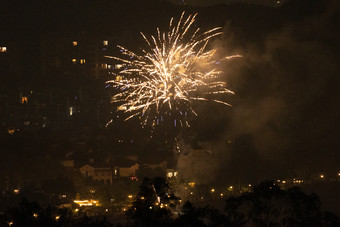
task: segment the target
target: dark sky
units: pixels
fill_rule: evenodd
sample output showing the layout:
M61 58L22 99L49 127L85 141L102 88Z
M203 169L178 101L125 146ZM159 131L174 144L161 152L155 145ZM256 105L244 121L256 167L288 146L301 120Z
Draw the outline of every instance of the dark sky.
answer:
M340 125L340 93L337 87L340 83L339 76L339 48L334 44L340 39L336 38L339 34L338 26L335 22L339 16L339 4L330 4L314 15L309 15L298 21L292 21L286 24L276 31L270 33L263 37L262 47L254 47L252 43L247 44L243 50L244 60L239 71L229 77L236 86L236 92L231 129L229 133L234 135L237 131L241 134L251 135L254 149L258 151L259 156L274 160L281 159L283 168L290 167L300 174L326 169L337 169L340 158L339 150L340 132L338 125ZM228 28L226 27L225 33L228 34Z
M292 172L296 174L310 173L328 168L336 171L340 160L340 126L339 51L339 0L296 0L289 4L276 8L248 5L249 4L199 8L197 23L204 29L222 25L224 34L213 42L221 55L242 54L243 58L223 63L224 75L230 89L236 92L229 100L234 107L226 109L219 108L207 110L198 128L202 137L229 138L234 142L228 152L221 150L226 155L232 154L235 159L235 166L268 166L273 165L273 172L283 173ZM28 56L33 57L37 62L35 70L40 72L40 38L45 37L90 37L94 34L97 38L115 36L125 40L124 46L132 50L140 43L139 31L154 35L156 26L167 25L170 17L179 15L183 8L158 1L154 4L146 1L142 4L138 1L130 1L130 5L123 1L106 1L112 4L100 5L101 1L85 1L84 5L74 0L70 6L68 1L48 3L41 1L43 10L26 2L18 5L8 2L9 6L1 8L0 25L9 28L4 33L10 40L17 39ZM36 72L25 70L21 77L28 77ZM31 59L24 56L28 66L33 65ZM215 164L223 167L226 163L220 163Z
M196 5L202 6L206 6L220 4L240 3L245 3L256 4L272 6L277 6L283 3L288 0L279 0L281 1L275 0L169 0L170 2L177 3L185 3L189 5L191 5L198 6Z

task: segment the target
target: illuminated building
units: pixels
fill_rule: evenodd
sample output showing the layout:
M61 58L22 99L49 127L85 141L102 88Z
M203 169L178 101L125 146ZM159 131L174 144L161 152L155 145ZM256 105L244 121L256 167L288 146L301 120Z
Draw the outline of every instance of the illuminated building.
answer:
M139 168L139 164L137 163L135 163L131 165L124 165L124 163L123 162L121 166L115 166L115 169L117 169L120 177L136 177L136 174Z
M98 200L94 200L93 199L89 200L73 200L75 201L72 201L81 207L85 206L86 207L95 206L99 206L101 205Z
M113 173L113 169L110 167L94 167L90 165L85 165L80 168L80 170L81 174L86 177L92 178L93 180L102 182L106 184L112 184Z
M74 160L66 160L58 162L63 166L67 168L73 168L74 166Z
M167 162L163 160L164 161L152 163L145 163L143 164L143 168L149 168L153 170L158 169L160 169L164 171L165 172L167 168Z
M74 78L78 78L83 79L83 78L92 79L106 78L107 77L116 70L115 66L117 63L104 57L109 51L110 53L116 49L115 43L116 43L114 38L90 38L80 37L76 38L72 37L48 37L42 41L42 52L43 58L41 59L42 69L42 77L47 78L52 77L57 78L61 76L70 76Z

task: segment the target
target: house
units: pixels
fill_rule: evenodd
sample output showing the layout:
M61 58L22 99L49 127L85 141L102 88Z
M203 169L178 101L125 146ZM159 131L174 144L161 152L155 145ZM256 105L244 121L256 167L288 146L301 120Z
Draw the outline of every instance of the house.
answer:
M132 164L134 165L129 166L119 167L115 167L115 170L118 170L120 178L121 177L136 177L136 174L139 169L139 164L137 163Z
M164 159L163 161L154 163L144 163L143 166L145 168L149 168L153 170L161 169L161 170L165 172L167 168L167 163Z
M164 177L166 176L167 162L163 160L164 161L156 162L152 162L152 160L148 161L150 162L145 162L142 164L138 174L140 178L147 177L153 178L156 177Z
M136 179L137 175L137 171L139 170L140 166L140 165L137 161L138 157L133 155L129 156L128 156L117 159L113 161L114 165L114 175L116 178L119 177L123 177L127 178Z
M64 161L60 161L59 163L66 168L74 168L74 160L62 160Z
M81 174L86 177L93 177L94 175L94 167L90 165L86 164L87 165L82 166L80 169Z
M94 173L93 180L101 181L102 182L106 184L112 184L113 172L111 167L105 167L103 168L96 168L94 169Z
M102 182L106 184L112 184L113 174L113 169L110 167L94 167L90 165L87 164L83 166L80 169L81 174L86 177L92 178L93 180Z

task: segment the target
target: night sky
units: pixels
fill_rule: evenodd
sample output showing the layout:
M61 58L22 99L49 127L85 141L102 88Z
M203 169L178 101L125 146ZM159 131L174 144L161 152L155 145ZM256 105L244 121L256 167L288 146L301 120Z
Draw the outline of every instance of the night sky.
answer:
M171 2L179 4L185 4L197 6L208 6L220 4L224 4L241 3L255 4L271 6L277 6L284 3L286 0L279 1L271 0L208 0L210 1L204 0L168 0Z
M75 79L68 75L52 79L40 74L42 57L41 42L46 37L60 38L67 37L75 38L88 37L119 37L116 44L122 44L130 49L137 49L142 42L138 32L142 31L148 34L154 34L156 26L165 27L172 16L178 16L183 10L199 13L197 22L202 28L223 27L223 35L213 41L210 45L218 49L218 55L223 56L234 54L241 54L243 58L222 63L219 67L225 72L222 76L228 83L228 87L236 93L232 96L227 96L232 105L231 109L213 105L197 106L200 114L193 125L195 138L193 144L200 140L216 141L216 157L209 163L212 174L212 180L220 174L230 173L228 180L237 173L241 179L255 178L260 179L282 176L310 175L325 171L338 171L340 159L340 123L339 30L339 1L321 1L290 1L277 7L263 7L270 4L274 1L241 1L260 5L243 4L203 7L207 1L188 1L188 5L177 6L161 1L144 2L132 1L128 5L121 1L105 4L98 1L71 1L70 5L53 1L45 4L42 0L37 6L27 2L22 4L6 3L8 7L1 7L1 25L3 29L2 43L10 42L23 52L16 60L24 64L16 74L17 78L5 77L1 79L2 104L6 105L8 97L23 89L33 89L50 92L57 95L76 96L80 85L88 88L95 84L81 78ZM89 93L104 90L104 80L97 83L96 89L88 89ZM233 141L225 148L218 147L227 140ZM208 3L234 3L239 1L216 1ZM6 122L10 117L2 113L2 121ZM205 162L195 164L205 166ZM191 5L200 5L195 9Z

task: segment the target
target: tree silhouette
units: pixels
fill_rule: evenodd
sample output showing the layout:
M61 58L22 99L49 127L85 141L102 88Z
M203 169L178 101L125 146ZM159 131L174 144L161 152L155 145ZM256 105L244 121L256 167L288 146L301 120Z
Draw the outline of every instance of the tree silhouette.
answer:
M85 227L89 226L94 227L100 227L113 226L105 217L89 217L85 215L81 217L74 217L71 211L66 209L58 210L48 207L45 209L41 208L36 202L29 202L25 197L21 201L17 207L9 209L4 213L0 213L0 226L29 227L53 227L76 226L81 226ZM56 220L56 214L60 217Z
M175 208L178 199L174 195L171 191L169 185L164 178L155 178L153 179L145 178L142 183L140 187L140 191L137 196L137 198L132 207L128 212L128 216L132 218L136 226L164 226L169 225L172 221L171 208ZM161 207L161 204L168 205L165 207Z
M173 226L224 226L225 224L225 216L222 214L217 210L208 206L204 207L195 208L191 202L187 201L183 206L181 215L175 220Z
M321 213L321 205L318 196L314 194L308 195L302 192L300 188L295 187L287 190L283 190L272 181L266 181L254 187L252 192L247 193L238 197L232 197L227 199L225 208L226 214L226 222L228 226L309 226L336 226L340 219L331 213Z

